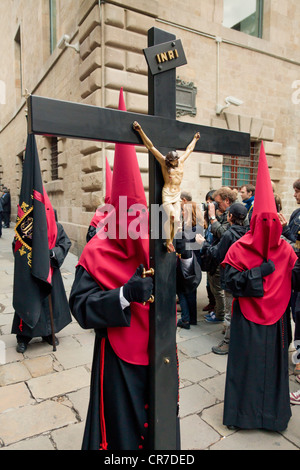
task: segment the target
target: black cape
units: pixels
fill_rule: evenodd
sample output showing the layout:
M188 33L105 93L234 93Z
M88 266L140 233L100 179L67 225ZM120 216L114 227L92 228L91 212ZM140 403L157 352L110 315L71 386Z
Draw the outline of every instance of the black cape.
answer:
M82 450L98 450L103 448L109 450L140 450L148 448L148 393L149 389L148 366L135 365L124 362L114 353L107 336L107 327L130 327L130 307L122 309L119 297L120 288L104 292L82 266L78 265L69 301L72 313L82 328L87 329L94 328L96 334L91 377L90 400L83 441Z
M229 426L234 426L244 429L264 429L274 431L283 431L287 427L291 414L289 395L288 349L287 319L284 311L282 318L273 325L265 326L256 324L247 320L241 312L238 297L243 296L263 296L262 279L251 275L251 270L241 273L233 267L226 265L225 274L226 288L231 291L235 299L233 305L231 324L231 334L227 370L224 405L224 411L223 424ZM297 283L300 287L300 276L299 265L293 270L293 289ZM244 273L249 273L248 277Z
M53 265L52 290L53 316L55 333L59 332L72 321L69 306L64 287L60 269L66 257L71 246L71 243L61 224L57 223L57 230L58 228L56 244L53 250L55 254L55 258L50 258L52 267ZM43 302L40 317L35 327L32 329L21 320L17 312L15 312L12 328L12 334L29 338L33 338L43 336L48 336L52 334L51 327L48 296Z

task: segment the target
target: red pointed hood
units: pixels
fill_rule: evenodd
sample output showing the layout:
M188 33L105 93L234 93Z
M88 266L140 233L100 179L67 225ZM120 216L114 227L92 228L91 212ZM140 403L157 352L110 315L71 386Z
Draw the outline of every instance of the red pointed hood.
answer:
M146 199L134 145L116 143L115 148L115 154L109 214L100 222L101 226L96 236L86 245L79 262L105 291L123 286L135 272L138 266L142 263L148 270L149 266L149 250L148 211L146 205ZM131 313L131 322L129 328L120 327L108 328L108 336L115 353L123 360L130 363L144 365L148 364L149 318L149 305L144 306L137 303L131 303L130 307ZM123 89L120 93L119 109L126 112L123 95Z
M105 203L110 203L111 194L112 188L112 172L109 164L107 158L106 159L106 190Z
M247 297L240 297L239 302L243 314L248 320L259 324L268 325L276 323L284 313L290 299L291 287L291 272L297 258L291 246L281 238L282 228L278 216L264 147L262 142L260 152L253 212L250 225L250 231L234 244L228 251L222 265L229 264L240 271L249 270L260 265L265 260L272 260L275 265L275 271L263 279L264 294L263 298Z
M113 180L111 194L111 203L114 207L118 207L119 203L119 197L126 195L128 202L128 208L133 204L140 204L147 206L145 194L137 158L135 148L133 145L119 143L115 145L115 152L113 174ZM119 99L119 110L126 112L126 108L123 93L123 89L121 89Z
M250 229L253 236L252 244L252 248L265 259L269 259L271 254L272 250L277 248L280 240L282 229L277 213L276 205L269 172L267 160L264 149L263 142L261 145L258 169L253 212L251 219Z

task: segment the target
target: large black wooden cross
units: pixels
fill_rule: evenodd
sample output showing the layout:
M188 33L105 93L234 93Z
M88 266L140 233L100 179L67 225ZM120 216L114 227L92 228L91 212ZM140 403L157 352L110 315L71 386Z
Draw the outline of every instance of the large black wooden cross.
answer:
M72 138L113 142L120 142L141 145L140 137L132 130L132 123L137 120L155 145L164 155L171 150L184 150L198 130L202 135L196 146L195 152L202 152L231 155L250 156L250 138L248 134L176 121L176 60L174 60L174 67L162 73L154 74L149 70L149 115L144 115L49 99L31 95L28 104L28 120L29 132L42 135L47 134ZM150 239L150 264L155 270L154 283L155 301L151 306L150 325L150 424L151 448L155 450L176 450L176 413L178 393L176 350L176 320L175 315L176 281L175 277L176 265L176 254L165 252L161 240ZM161 205L161 192L164 184L160 166L151 154L149 160L149 194L150 212L152 203ZM153 27L148 33L148 46L150 47L170 41L170 45L176 39L174 35ZM154 227L150 227L151 232L153 233Z

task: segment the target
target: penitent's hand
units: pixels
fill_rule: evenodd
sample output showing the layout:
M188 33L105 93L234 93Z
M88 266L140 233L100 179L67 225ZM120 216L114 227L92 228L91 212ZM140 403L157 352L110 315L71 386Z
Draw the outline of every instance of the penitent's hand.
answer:
M147 302L150 297L152 293L153 287L153 282L152 278L148 277L144 278L140 277L142 276L144 266L141 264L137 269L135 273L123 287L123 294L125 298L128 302L137 302L141 303L143 302Z
M199 140L201 136L200 137L200 132L197 132L194 137L196 140Z

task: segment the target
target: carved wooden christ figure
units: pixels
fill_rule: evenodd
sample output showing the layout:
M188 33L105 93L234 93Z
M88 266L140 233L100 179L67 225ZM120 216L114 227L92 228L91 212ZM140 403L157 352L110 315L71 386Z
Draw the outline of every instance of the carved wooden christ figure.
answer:
M165 157L156 149L151 141L144 132L140 124L136 120L133 124L133 129L138 132L145 146L154 156L160 164L161 166L164 182L162 193L162 203L167 215L167 219L164 225L164 232L166 236L166 246L168 252L174 252L173 240L181 224L181 220L180 216L181 212L180 199L181 190L180 188L183 176L183 171L184 163L194 149L196 144L200 137L200 133L198 131L180 158L176 151L169 151Z

